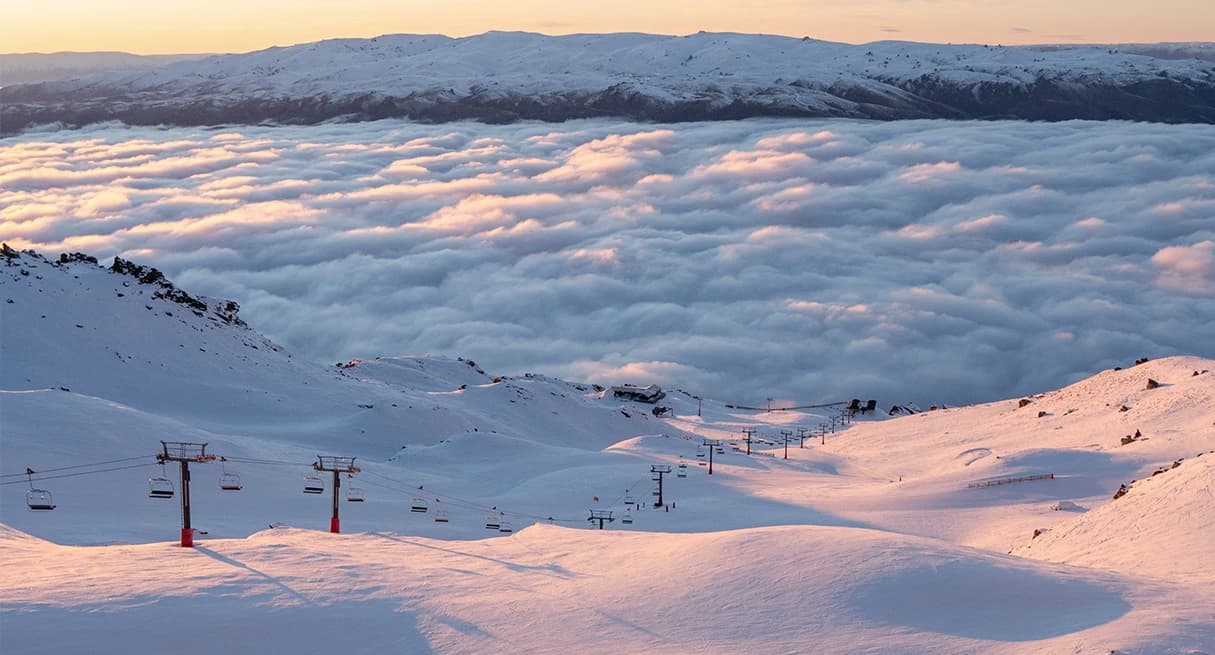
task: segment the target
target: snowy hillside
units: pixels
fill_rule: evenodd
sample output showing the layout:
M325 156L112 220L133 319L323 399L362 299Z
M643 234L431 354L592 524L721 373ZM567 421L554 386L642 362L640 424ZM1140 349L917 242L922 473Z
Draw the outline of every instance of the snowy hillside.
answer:
M491 653L738 653L1215 653L1215 571L1208 562L1215 531L1210 499L1215 477L1215 361L1181 355L1102 372L1063 389L1025 398L886 419L880 413L786 446L782 431L813 430L839 411L747 411L668 389L669 417L655 418L649 405L606 397L602 388L532 375L496 377L468 359L427 356L380 358L321 364L300 361L241 322L234 302L193 297L135 263L100 266L82 255L53 258L5 249L0 269L0 651L29 653L178 651ZM191 492L197 548L178 548L178 501L149 498L150 478L166 477L180 492L178 474L152 460L161 439L204 442L227 461L193 464ZM362 471L341 481L342 535L327 534L331 486L314 495L302 493L317 454L354 455ZM35 487L53 495L53 511L26 510L29 466ZM658 505L651 467L670 467ZM602 532L587 520L589 510L614 513ZM224 475L239 475L240 491L220 489ZM182 641L178 629L187 622L198 636ZM755 430L748 456L742 429Z
M1099 568L1132 572L1181 581L1215 579L1215 563L1210 556L1212 545L1210 538L1215 526L1215 460L1208 451L1157 469L1150 477L1129 484L1131 491L1117 500L1064 522L1015 552L1036 559L1066 562Z
M557 36L510 32L493 32L461 39L432 35L391 35L368 39L340 39L172 64L156 70L100 74L69 81L11 87L0 91L6 132L41 123L81 124L114 119L136 124L311 123L332 119L357 120L398 117L440 121L472 118L494 122L612 116L665 121L726 119L753 116L833 116L876 119L930 118L1123 119L1174 122L1215 122L1215 64L1209 58L1178 58L1214 50L1207 44L1188 44L1188 49L1133 47L1134 53L1103 46L1045 47L930 44L890 41L853 45L803 38L725 33L701 33L679 37L627 33Z

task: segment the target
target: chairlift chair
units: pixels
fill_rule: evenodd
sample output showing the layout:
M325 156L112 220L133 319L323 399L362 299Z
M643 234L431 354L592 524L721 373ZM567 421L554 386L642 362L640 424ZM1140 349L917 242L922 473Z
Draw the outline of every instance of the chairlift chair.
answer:
M626 506L630 506L635 504L638 502L634 497L627 493L626 493L622 501Z
M632 514L627 512L621 517L621 523L626 525L630 525L634 522Z
M704 448L697 447L696 457L702 459L705 457L705 453L703 449Z
M485 528L491 530L499 530L501 527L501 520L498 514L489 514L485 520Z
M359 487L352 486L348 486L347 496L346 500L349 502L364 502L366 497L364 489Z
M434 522L439 523L448 523L449 519L447 511L442 509L436 509L433 518Z
M426 499L421 497L414 497L411 503L410 511L416 513L426 513L428 510L428 505Z
M38 511L49 511L55 509L51 492L47 490L35 488L32 483L32 477L34 470L27 468L27 476L29 480L30 489L26 493L26 501L28 509Z
M677 469L677 478L687 478L687 471L686 466L682 465Z
M324 484L322 479L316 475L309 475L305 477L304 489L303 490L305 494L322 494L324 491Z
M171 480L168 479L162 462L162 476L148 479L149 489L149 497L156 499L171 499L174 495L174 486Z
M502 521L498 530L501 533L513 533L513 528L511 522Z
M228 472L226 470L226 458L220 457L221 467L221 473L219 479L219 488L223 491L239 491L243 488L239 474Z
M160 477L149 479L149 497L157 499L171 499L174 495L174 488L172 482L166 478Z
M220 477L219 486L222 491L240 491L243 487L239 475L235 473L222 473Z

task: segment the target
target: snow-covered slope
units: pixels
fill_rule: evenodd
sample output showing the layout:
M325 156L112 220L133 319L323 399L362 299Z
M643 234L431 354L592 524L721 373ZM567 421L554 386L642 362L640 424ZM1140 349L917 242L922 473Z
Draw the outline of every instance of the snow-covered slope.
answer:
M1118 370L1107 370L1058 391L970 407L943 409L855 427L825 445L825 449L866 467L877 486L886 485L897 492L874 496L872 487L856 485L834 492L849 518L1005 552L1029 541L1034 530L1055 525L1070 515L1050 508L1060 501L1074 502L1085 508L1107 503L1120 485L1146 476L1180 458L1188 458L1215 447L1215 367L1210 360L1193 357L1169 357ZM1031 476L1054 476L1047 479L974 487L967 486ZM1137 432L1142 436L1124 446L1122 439ZM1215 527L1197 528L1215 540ZM1160 386L1148 389L1149 378Z
M300 444L322 445L340 439L359 456L385 458L404 445L430 445L465 434L524 425L498 419L523 410L530 418L525 432L510 435L543 442L560 436L561 444L599 449L626 437L645 432L652 419L642 411L626 417L589 387L545 378L494 379L470 361L435 358L403 358L344 363L326 367L300 361L242 323L236 303L189 296L152 270L125 262L106 268L84 259L47 260L39 255L8 250L0 263L4 326L0 342L5 364L0 373L0 388L15 390L49 389L100 398L211 430L235 429Z
M1065 521L1014 552L1031 558L1076 564L1182 581L1215 581L1215 560L1210 556L1215 549L1215 459L1209 451L1160 469L1153 475L1129 485L1130 491L1119 499Z
M131 263L102 268L81 255L52 259L5 249L0 266L0 651L25 653L178 651L356 652L853 653L1199 653L1215 651L1215 572L1206 561L1215 536L1210 504L1215 465L1215 442L1215 361L1181 356L1141 363L1033 397L883 420L873 416L784 451L779 431L819 425L824 414L744 410L672 391L663 401L674 415L655 419L646 405L603 397L601 388L531 375L495 379L469 359L417 356L318 364L299 361L240 322L234 303L195 297ZM161 439L205 442L228 461L193 465L191 493L198 548L179 549L177 502L149 499L147 478L163 474L151 458ZM341 501L343 535L327 534L330 496L300 493L316 454L356 455L362 471L342 484L366 492L364 502ZM25 510L26 466L58 506L52 512ZM654 506L653 466L670 466L661 506ZM700 436L724 440L710 476ZM615 512L607 530L588 529L587 509ZM241 475L242 491L224 491L215 483L223 471ZM741 453L742 428L756 429L752 456ZM1052 474L1045 478L971 488L972 484ZM511 525L514 532L486 529L487 518ZM1114 501L1112 491L1136 478L1129 493ZM199 638L180 639L187 623Z
M879 119L926 118L1128 119L1177 122L1215 122L1215 66L1210 59L1161 57L1096 46L1053 47L926 44L894 41L856 45L765 35L702 33L679 37L629 33L557 36L512 32L492 32L463 39L432 35L391 35L368 39L341 39L173 64L153 71L101 74L70 81L6 88L0 93L7 132L54 120L74 124L116 119L134 123L207 124L270 121L308 123L337 118L352 120L403 116L428 120L479 119L493 121L615 116L668 121L770 116L838 116ZM1208 46L1191 43L1191 51L1208 52Z

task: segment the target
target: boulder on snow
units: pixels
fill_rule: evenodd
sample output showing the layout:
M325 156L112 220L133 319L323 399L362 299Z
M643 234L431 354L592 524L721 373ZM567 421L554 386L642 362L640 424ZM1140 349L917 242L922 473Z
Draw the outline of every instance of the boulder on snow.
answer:
M1160 386L1158 382L1154 379L1148 378L1146 386L1146 389L1155 389Z

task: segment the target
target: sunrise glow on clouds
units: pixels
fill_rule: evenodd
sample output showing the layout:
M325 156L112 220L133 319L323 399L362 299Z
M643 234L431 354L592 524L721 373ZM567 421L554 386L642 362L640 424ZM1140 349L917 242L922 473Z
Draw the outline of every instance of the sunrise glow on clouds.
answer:
M158 129L114 127L27 134L0 145L0 236L16 247L122 256L157 266L191 292L236 299L250 324L301 355L323 361L411 352L465 355L500 373L534 371L600 382L655 381L730 400L757 402L768 395L817 401L856 396L952 403L986 400L1052 387L1140 356L1209 352L1215 301L1215 131L1209 127L1113 123L874 123L772 120L666 126L597 121L503 126L385 122L300 128Z

